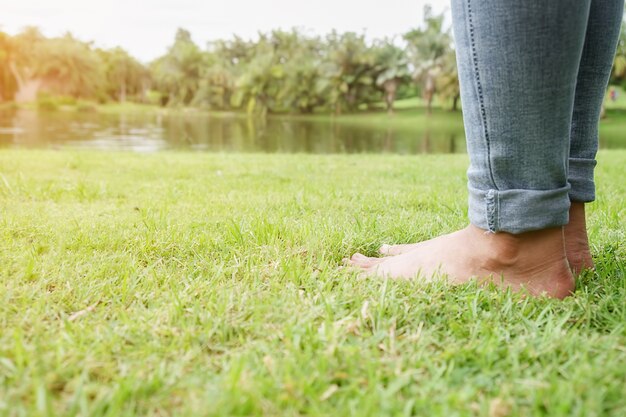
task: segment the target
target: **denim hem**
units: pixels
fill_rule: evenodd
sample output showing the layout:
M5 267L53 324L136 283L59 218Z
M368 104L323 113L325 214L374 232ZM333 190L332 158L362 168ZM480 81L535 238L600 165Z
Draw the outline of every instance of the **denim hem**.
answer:
M571 201L580 202L591 202L595 200L594 169L597 163L594 159L574 158L569 158L568 182L571 186L569 193L569 197Z
M553 190L528 190L524 189L498 190L493 189L481 190L469 186L469 219L473 225L493 233L498 232L519 233L566 225L569 221L569 213L570 201L569 194L570 188L569 183L567 186Z

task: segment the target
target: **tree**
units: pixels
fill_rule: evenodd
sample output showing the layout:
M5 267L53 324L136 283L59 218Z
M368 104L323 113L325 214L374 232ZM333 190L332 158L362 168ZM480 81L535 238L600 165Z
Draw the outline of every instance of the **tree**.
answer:
M234 104L242 104L234 102L241 97L235 97L237 79L243 74L245 68L255 55L255 44L236 36L230 40L216 40L208 43L208 47L203 59L200 84L197 92L193 100L193 104L213 109L228 109Z
M431 6L424 7L424 27L413 30L405 34L404 37L408 45L409 57L413 65L414 70L413 73L414 79L422 84L422 92L427 104L428 113L432 113L432 103L437 87L437 78L442 72L445 66L446 54L451 50L452 38L449 29L445 30L443 28L444 14L433 15Z
M8 58L8 66L14 78L17 87L14 96L17 101L32 101L36 99L41 83L40 73L42 64L45 61L47 49L41 46L45 39L38 29L34 27L26 27L23 32L13 38L13 43L14 47L13 52Z
M201 71L201 77L198 89L193 99L192 104L212 109L225 109L229 108L231 104L231 100L235 87L235 78L229 64L218 54L212 53L206 53L203 65Z
M279 53L279 59L283 64L285 75L282 81L279 99L285 108L301 113L312 113L317 107L324 106L327 101L321 81L322 76L320 66L324 58L324 46L319 37L315 36L311 37L294 30L290 33L274 31L275 42L281 39L282 46Z
M203 53L200 49L193 41L190 34L187 30L179 28L176 34L174 43L168 49L167 53L162 57L153 62L151 66L152 73L158 89L166 95L167 104L172 105L189 105L195 96L199 86L202 74L202 69L204 57Z
M99 50L97 51L104 65L105 83L105 91L108 97L121 102L125 102L128 95L139 95L143 96L149 82L150 75L146 67L143 65L122 48L118 47L107 50Z
M340 114L343 110L354 111L358 108L359 104L366 104L375 100L376 95L375 77L376 65L374 52L367 45L364 35L360 35L353 32L341 34L334 31L326 37L326 53L321 69L322 79L321 88L326 91L329 104L333 107L336 114Z
M40 62L38 74L44 81L44 86L52 92L77 97L94 97L103 87L104 76L102 62L89 43L80 42L69 33L62 37L49 39L39 46L48 49L46 60Z
M456 60L455 51L450 48L441 59L441 64L437 73L436 84L436 89L440 98L452 100L451 110L456 111L458 107L458 102L460 98L460 88L458 76L458 72Z
M78 97L85 97L94 96L102 86L103 75L102 70L102 62L89 43L81 42L68 33L64 37L47 39L35 28L28 28L21 33L14 37L16 51L9 60L9 66L17 84L17 90L15 94L16 101L34 101L41 90L45 90L53 93Z
M403 49L395 45L389 40L385 40L374 45L376 68L376 85L382 90L384 102L389 113L393 113L393 106L399 87L410 80L410 72L408 66L408 59Z
M619 38L614 62L612 70L611 79L611 83L618 84L626 85L626 19L622 25Z
M17 83L11 68L11 63L14 59L15 52L13 39L8 35L0 31L0 101L12 100L17 89Z
M321 47L319 38L311 38L295 29L289 31L276 30L268 34L260 34L251 57L240 66L241 70L237 80L237 89L235 103L239 105L245 105L249 112L256 112L264 114L268 111L277 111L288 109L309 113L316 107L324 103L323 95L318 84L319 76L319 65L321 61Z
M268 111L275 107L278 103L277 99L280 91L280 81L285 75L284 66L276 47L266 35L260 33L260 38L255 47L255 52L252 58L242 69L241 73L238 77L236 83L236 91L233 101L235 106L240 107L244 106L249 114L255 113L264 117Z

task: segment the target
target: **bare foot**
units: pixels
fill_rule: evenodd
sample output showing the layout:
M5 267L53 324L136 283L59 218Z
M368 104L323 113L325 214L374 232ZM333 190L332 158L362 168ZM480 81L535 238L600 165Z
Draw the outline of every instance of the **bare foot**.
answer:
M573 202L570 208L569 217L569 224L564 227L565 242L567 258L571 269L576 275L585 269L593 269L594 265L589 248L589 244L586 226L585 213L585 208L584 203Z
M564 227L566 256L571 269L576 275L585 269L593 269L594 266L589 247L585 218L585 210L584 203L579 203L573 202L570 208L569 217L570 219L569 224ZM426 242L417 242L419 243L389 245L385 244L380 247L379 252L383 255L399 255L413 250L419 247Z
M482 282L493 282L498 285L516 290L524 288L532 295L545 295L558 298L563 298L571 294L574 289L574 280L566 259L563 228L554 228L514 235L507 233L490 233L471 225L462 230L414 245L413 249L395 256L379 258L372 258L356 253L350 260L346 260L349 264L362 269L365 274L393 278L422 279L428 282L438 275L445 275L451 284L461 284L475 277Z

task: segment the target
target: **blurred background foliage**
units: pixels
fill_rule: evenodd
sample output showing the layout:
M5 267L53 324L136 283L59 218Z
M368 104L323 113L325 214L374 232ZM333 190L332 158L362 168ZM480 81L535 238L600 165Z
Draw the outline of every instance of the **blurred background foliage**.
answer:
M459 103L459 91L452 32L446 25L443 14L435 14L426 7L423 22L416 28L395 38L368 40L364 34L332 32L323 36L309 34L295 28L290 31L278 30L259 34L256 40L247 40L235 35L232 39L211 41L204 48L196 44L187 30L179 29L164 55L148 63L142 63L121 48L102 49L67 34L56 38L45 37L37 28L29 27L13 36L0 32L0 101L20 103L37 102L40 107L51 109L64 104L86 103L133 102L173 107L190 106L216 110L239 110L254 114L331 112L337 114L354 112L359 109L372 107L382 102L389 112L393 112L394 102L399 99L420 96L430 113L435 98L455 110ZM623 27L610 83L626 85L626 32Z

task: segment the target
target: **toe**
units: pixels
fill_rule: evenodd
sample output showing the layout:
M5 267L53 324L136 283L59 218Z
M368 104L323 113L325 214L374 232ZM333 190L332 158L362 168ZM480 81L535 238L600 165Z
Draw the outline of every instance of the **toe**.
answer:
M365 255L358 253L356 253L352 255L352 256L349 260L349 264L356 266L361 266L369 260Z
M349 261L349 264L362 268L368 268L381 262L385 259L383 258L368 257L364 255L359 253L355 253Z
M380 254L385 255L389 255L391 254L390 251L392 249L392 245L387 244L383 244L378 250Z
M418 244L396 244L394 245L384 244L379 248L379 252L383 255L388 256L394 256L403 254L412 250L417 247Z

